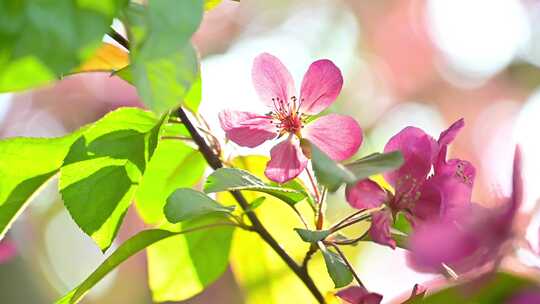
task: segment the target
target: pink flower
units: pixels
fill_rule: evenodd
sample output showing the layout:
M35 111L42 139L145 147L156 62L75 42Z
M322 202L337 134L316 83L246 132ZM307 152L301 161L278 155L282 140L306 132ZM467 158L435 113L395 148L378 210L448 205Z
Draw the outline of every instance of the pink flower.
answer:
M345 303L352 304L379 304L382 300L382 295L376 293L372 293L368 291L363 287L357 286L351 286L336 293L336 296L342 299Z
M276 182L283 183L296 177L302 172L307 165L308 158L304 155L300 147L299 139L305 137L336 161L342 161L352 156L360 147L362 140L362 130L352 117L334 114L323 116L309 123L308 118L312 115L318 114L332 104L340 92L343 83L343 79L340 71L330 60L323 59L312 63L305 74L302 82L299 99L294 94L294 82L289 72L279 59L267 53L264 53L255 58L252 73L253 82L263 104L271 110L266 114L260 114L242 111L225 110L220 113L219 117L221 125L226 134L227 138L241 146L250 147L255 147L268 140L286 136L284 140L273 147L270 153L271 158L267 165L265 173L268 178Z
M432 219L417 227L409 239L410 252L409 257L409 264L418 271L435 272L440 271L443 263L450 267L454 270L461 273L498 261L503 254L503 245L513 237L512 226L523 197L523 185L521 175L521 153L517 146L514 158L513 181L513 189L511 197L505 199L501 207L488 209L475 204L461 207L454 212L460 216L452 216L439 219Z
M5 239L1 241L0 242L0 264L9 261L16 253L16 248L14 244L10 241L6 239Z
M413 127L407 127L391 138L385 147L384 152L400 151L405 161L400 168L384 174L385 179L395 190L394 194L387 191L374 182L368 179L359 181L356 185L346 187L346 194L347 200L352 207L359 209L378 207L385 203L392 212L381 211L374 214L370 233L371 238L378 243L395 249L395 243L390 236L390 226L392 222L392 215L402 212L414 223L432 218L444 217L455 213L456 209L461 210L460 206L469 204L475 173L475 169L469 162L458 159L446 160L447 146L453 141L460 129L465 125L461 118L443 132L437 141L420 129ZM428 176L433 167L434 172L433 176Z

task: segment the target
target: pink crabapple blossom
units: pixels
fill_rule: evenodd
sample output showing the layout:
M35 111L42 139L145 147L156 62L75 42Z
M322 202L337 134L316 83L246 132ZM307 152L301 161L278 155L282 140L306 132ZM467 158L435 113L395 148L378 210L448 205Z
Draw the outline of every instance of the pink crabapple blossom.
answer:
M376 183L368 179L362 180L357 183L346 188L346 194L347 200L351 206L358 209L373 208L386 204L388 209L376 212L372 215L372 223L369 233L371 238L377 243L395 248L396 244L389 233L393 218L398 212L403 212L408 219L415 225L428 219L441 217L452 216L460 206L469 204L475 175L475 169L469 162L458 159L446 159L447 147L454 139L459 131L464 125L464 120L460 119L451 125L448 129L441 133L437 141L420 129L413 127L406 127L390 139L385 147L384 152L400 151L405 161L398 169L383 173L384 179L395 189L394 193L384 189Z
M284 137L284 139L273 147L270 152L271 158L266 167L265 174L269 179L279 183L283 183L296 177L306 168L308 161L300 146L300 138L306 138L335 160L340 162L354 155L362 143L362 130L356 121L351 117L343 115L333 114L325 115L310 122L310 116L318 114L332 104L340 93L343 83L343 79L339 69L332 61L325 59L315 61L309 67L304 76L298 99L294 94L294 82L289 72L279 59L267 53L263 53L255 58L252 71L252 77L255 89L263 104L271 110L265 114L260 114L243 111L224 110L219 115L220 123L228 139L241 146L253 148L260 145L266 141Z

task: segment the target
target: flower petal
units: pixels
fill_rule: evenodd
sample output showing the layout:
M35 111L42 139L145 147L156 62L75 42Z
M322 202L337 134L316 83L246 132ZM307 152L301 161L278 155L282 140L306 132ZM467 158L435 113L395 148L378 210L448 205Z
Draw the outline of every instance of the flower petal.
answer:
M469 257L473 258L473 255L481 246L480 242L470 230L461 228L455 221L430 221L419 226L414 230L409 239L409 250L408 262L410 266L419 271L428 272L439 272L442 268L442 262L454 268L454 270L464 270L464 264ZM473 263L472 266L477 263Z
M462 118L455 122L446 130L441 133L438 140L439 145L447 145L451 143L455 138L459 132L464 126L464 119Z
M341 161L351 157L356 153L361 144L363 139L362 130L356 121L352 117L343 115L332 114L321 117L311 123L307 124L302 131L302 135L309 140L334 160Z
M396 247L396 242L392 239L390 231L390 227L392 219L391 218L391 214L387 211L380 211L373 213L371 226L369 230L369 234L372 240L377 243L383 245L388 246L393 249L397 248Z
M453 123L450 127L441 133L438 140L439 150L438 154L436 157L434 169L436 173L440 170L440 168L446 164L447 149L449 144L453 141L459 132L464 126L464 119L462 118L457 121Z
M300 110L303 113L312 115L317 114L332 104L340 93L343 83L343 78L340 70L331 60L323 59L312 63L305 74L302 82L300 98L301 103Z
M432 220L440 218L441 212L441 207L442 197L441 191L437 184L433 182L433 179L429 179L420 187L419 191L421 194L417 202L414 204L412 212L416 223L416 220L425 221Z
M297 139L293 137L289 137L288 139L283 141L272 148L270 154L271 154L271 158L266 167L265 174L270 180L280 183L284 183L298 176L305 168L308 160L303 153Z
M465 210L467 210L470 204L475 175L475 169L473 165L467 161L456 159L452 159L443 164L428 181L423 184L419 190L421 194L417 203L415 204L413 214L418 218L425 221L430 219L443 218L451 219L461 216Z
M278 98L287 105L290 97L294 96L294 82L292 77L287 69L279 59L272 55L267 53L262 53L254 59L254 62L252 70L252 78L255 89L264 104L270 107L274 108L278 101Z
M375 293L370 292L364 288L360 286L353 286L346 288L337 292L335 295L348 303L353 304L379 304L382 300L382 295Z
M403 191L405 192L422 182L427 176L430 171L434 154L438 150L437 144L434 139L419 128L411 127L406 127L397 134L393 136L385 146L384 152L399 151L403 154L404 162L400 168L383 174L386 180L395 188L399 181L405 185ZM410 182L404 183L406 178ZM396 189L397 193L401 189Z
M360 181L353 186L346 186L346 197L347 201L353 208L360 209L366 209L380 207L378 206L382 205L387 198L386 192L376 183L368 179Z
M254 113L239 111L232 111L226 110L219 113L219 118L222 129L225 131L227 138L239 145L252 148L257 146L268 140L273 139L277 134L274 126L269 118Z
M468 207L471 201L471 196L475 178L475 168L470 162L457 159L450 159L444 166L432 179L440 190L441 194L441 216L444 217L454 218L460 215L464 209Z

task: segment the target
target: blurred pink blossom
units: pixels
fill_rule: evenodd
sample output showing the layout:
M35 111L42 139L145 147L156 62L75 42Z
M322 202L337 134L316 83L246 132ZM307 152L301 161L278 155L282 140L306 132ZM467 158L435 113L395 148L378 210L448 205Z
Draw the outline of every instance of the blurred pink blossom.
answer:
M0 242L0 264L8 261L13 257L15 256L16 252L16 248L14 244L10 241L6 239L5 239L1 241Z
M521 153L519 147L516 147L514 158L512 193L511 197L504 199L503 206L496 208L485 208L476 204L462 206L454 213L460 216L446 217L439 219L434 218L416 227L409 240L410 252L409 257L409 263L415 270L430 272L437 272L441 270L444 264L461 273L483 266L490 262L498 263L502 257L504 245L513 237L512 227L520 205L523 199L523 185L521 173Z

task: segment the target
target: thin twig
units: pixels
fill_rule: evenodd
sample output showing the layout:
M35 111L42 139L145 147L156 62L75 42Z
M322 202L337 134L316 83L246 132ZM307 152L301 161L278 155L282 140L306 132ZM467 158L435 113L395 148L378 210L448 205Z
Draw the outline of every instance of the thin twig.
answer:
M176 140L182 140L193 141L192 138L188 137L180 136L162 136L161 139Z
M300 220L303 224L306 229L309 229L309 227L307 223L302 215L296 207L297 206L292 206L292 208L299 218Z
M369 230L368 230L362 234L362 235L358 237L353 239L338 240L332 241L337 245L355 245L359 242L365 240L369 233Z
M309 168L306 168L306 170L308 177L313 189L314 193L315 194L317 203L321 202L320 201L320 194L316 183L315 180L310 171Z
M322 194L318 203L317 221L316 226L317 230L321 230L323 228L324 224L324 204L326 197L327 190L328 189L324 188Z
M329 228L331 230L336 228L337 227L341 225L352 218L366 211L368 209L360 209L360 210L353 213L342 219L333 225Z
M307 267L309 262L313 255L317 252L318 248L318 246L313 243L312 243L303 260L301 266L301 268L305 270L307 274Z
M113 28L111 27L107 35L111 37L113 39L118 43L123 46L126 50L129 50L130 48L130 44L128 40L119 33Z

